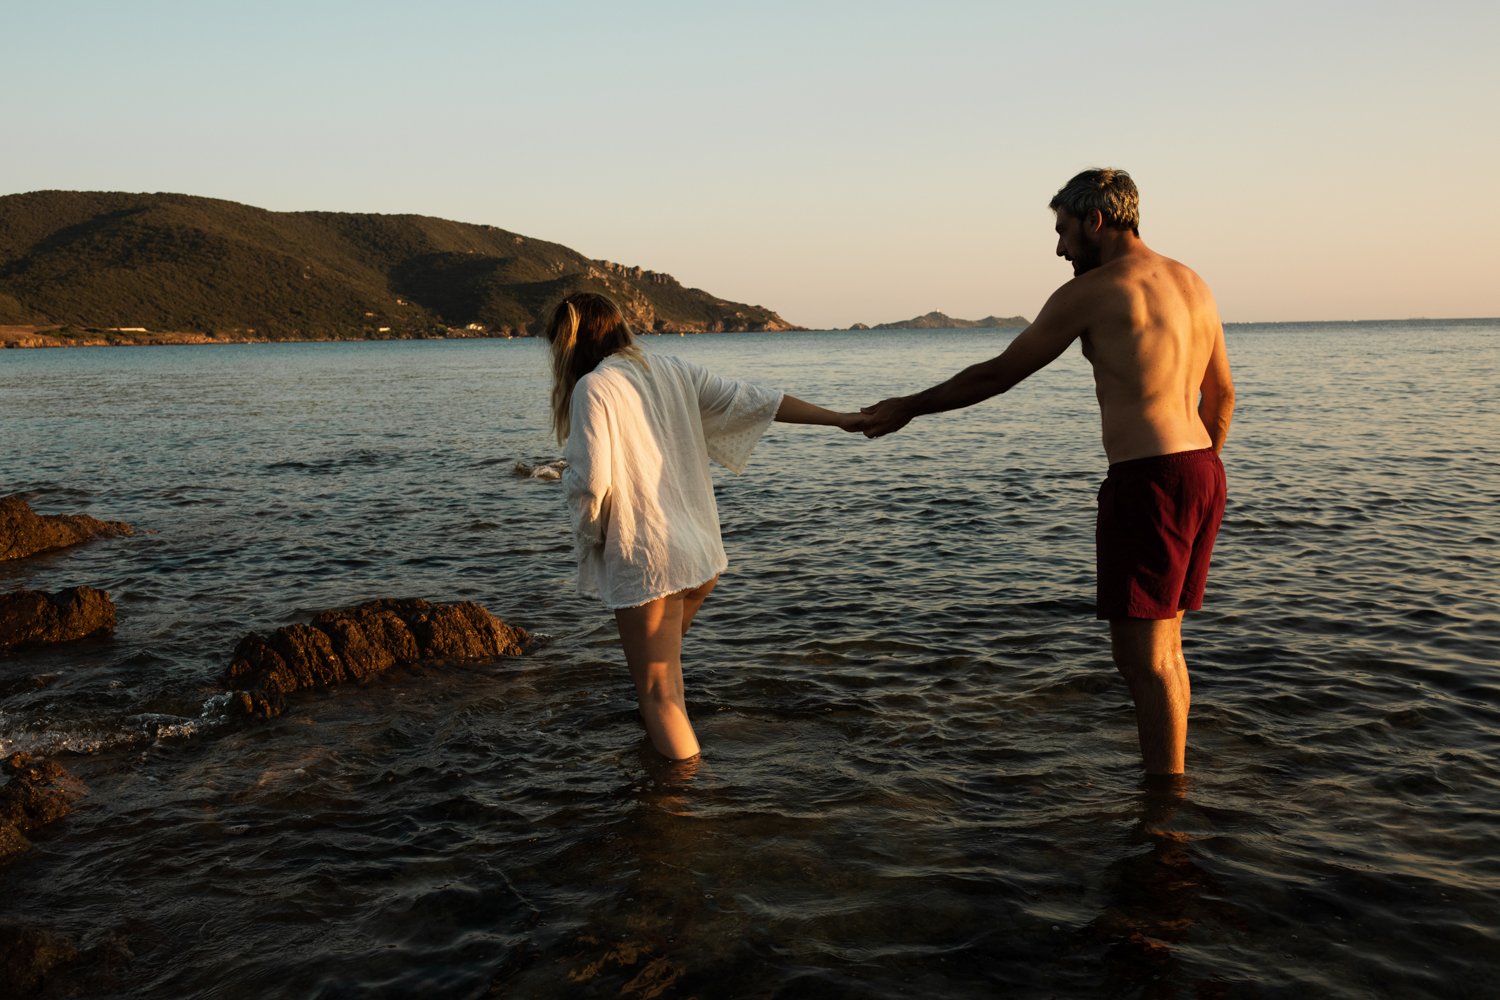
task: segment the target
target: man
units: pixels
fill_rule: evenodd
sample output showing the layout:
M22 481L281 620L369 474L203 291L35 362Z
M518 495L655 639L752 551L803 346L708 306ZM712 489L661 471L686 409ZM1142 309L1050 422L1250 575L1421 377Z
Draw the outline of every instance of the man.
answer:
M1190 686L1180 638L1184 611L1201 608L1210 555L1224 508L1225 477L1218 457L1230 425L1234 396L1221 321L1209 287L1190 269L1149 249L1139 237L1138 189L1125 171L1098 168L1078 174L1053 198L1059 254L1072 263L1075 277L1052 294L1034 321L1000 354L924 391L866 408L865 433L872 438L896 431L916 416L967 407L1005 391L1056 359L1076 338L1093 369L1109 472L1101 491L1097 526L1098 618L1109 620L1113 658L1134 699L1143 763L1148 774L1183 773Z

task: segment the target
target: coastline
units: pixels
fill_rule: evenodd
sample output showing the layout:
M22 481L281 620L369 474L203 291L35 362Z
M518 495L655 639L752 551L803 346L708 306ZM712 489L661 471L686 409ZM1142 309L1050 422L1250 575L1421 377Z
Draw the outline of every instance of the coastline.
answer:
M60 326L0 325L0 350L94 347L146 347L157 346L366 342L432 340L528 339L530 334L517 335L499 331L450 330L442 334L429 334L404 332L370 335L288 337L273 338L246 334L208 334L186 331L154 331L139 329L79 329ZM641 331L640 336L691 336L753 332L808 332L806 327L791 327L785 330L766 330Z
M451 331L443 335L423 335L404 333L381 335L299 337L295 338L272 338L247 334L208 334L186 331L154 331L138 329L79 329L62 326L0 325L0 350L9 349L93 347L130 347L286 343L319 343L396 340L512 339L509 335L499 332Z
M0 350L13 349L89 347L134 347L200 345L369 342L428 340L527 339L531 334L453 329L440 333L399 332L335 336L267 337L244 333L207 334L189 331L156 331L137 329L74 328L59 324L47 325L0 324ZM1380 328L1416 324L1445 328L1483 325L1498 321L1487 317L1452 317L1404 320L1393 319L1277 321L1225 321L1226 331L1236 332L1251 328L1271 329L1289 327L1329 328L1359 326ZM826 333L857 332L857 328L818 329L793 325L785 330L728 330L640 331L640 336L690 336L760 332L790 333L797 332ZM967 331L983 328L1012 333L1013 328L964 327L942 328L900 327L890 324L863 329L922 332Z

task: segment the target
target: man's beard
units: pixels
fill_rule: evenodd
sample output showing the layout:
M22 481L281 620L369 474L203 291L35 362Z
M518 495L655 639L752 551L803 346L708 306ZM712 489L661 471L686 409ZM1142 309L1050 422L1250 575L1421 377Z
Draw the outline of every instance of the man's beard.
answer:
M1099 244L1085 241L1085 245L1081 253L1071 261L1075 277L1079 276L1102 265L1101 249Z

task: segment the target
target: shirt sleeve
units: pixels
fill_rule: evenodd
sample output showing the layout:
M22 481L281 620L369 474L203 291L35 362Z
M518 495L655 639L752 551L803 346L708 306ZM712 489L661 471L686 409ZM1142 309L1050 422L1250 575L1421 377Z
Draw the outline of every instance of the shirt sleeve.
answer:
M783 397L783 392L750 383L723 378L699 366L689 365L697 390L708 455L737 475L743 471L755 446L774 418Z
M608 524L611 489L611 450L610 429L607 410L584 378L575 388L570 407L570 431L564 450L566 466L561 476L569 503L576 543L581 547L601 547L604 543Z

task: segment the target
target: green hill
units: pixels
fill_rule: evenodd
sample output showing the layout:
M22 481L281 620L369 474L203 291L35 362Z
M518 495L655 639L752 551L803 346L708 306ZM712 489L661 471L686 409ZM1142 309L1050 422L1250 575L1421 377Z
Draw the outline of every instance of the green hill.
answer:
M65 326L79 330L137 329L192 332L230 339L294 340L463 335L526 335L539 333L547 310L564 295L579 290L597 290L617 300L638 330L659 333L794 329L769 309L722 300L661 273L586 258L569 248L487 226L421 216L308 212L273 212L222 200L183 195L47 191L0 197L0 325Z

